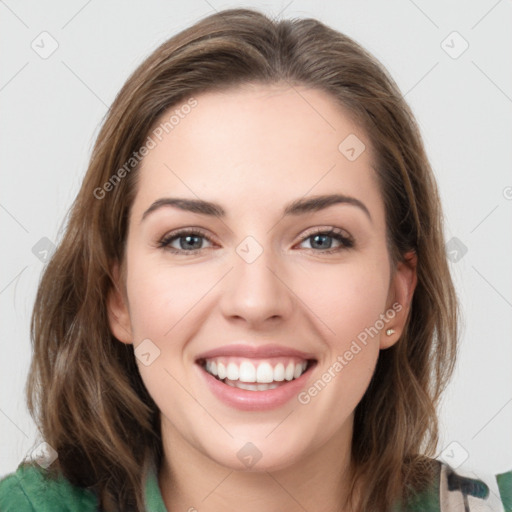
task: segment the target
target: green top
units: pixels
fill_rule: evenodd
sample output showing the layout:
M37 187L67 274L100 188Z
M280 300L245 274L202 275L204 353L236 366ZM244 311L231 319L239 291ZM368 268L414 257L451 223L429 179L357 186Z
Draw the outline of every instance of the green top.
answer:
M0 512L99 512L97 497L92 491L74 486L61 475L56 481L45 478L45 470L37 465L21 463L17 470L0 480ZM462 510L469 512L491 511L496 512L512 512L512 470L496 476L500 497L490 491L488 486L482 481L460 476L444 463L439 462L436 478L429 489L416 497L404 508L398 504L392 512L458 512ZM154 466L148 473L145 484L145 500L147 512L167 512L159 487L156 470Z

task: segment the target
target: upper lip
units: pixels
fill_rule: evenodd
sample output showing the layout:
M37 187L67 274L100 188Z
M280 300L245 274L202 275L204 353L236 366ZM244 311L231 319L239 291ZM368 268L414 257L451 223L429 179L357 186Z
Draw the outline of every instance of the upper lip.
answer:
M196 357L196 361L211 358L225 356L232 356L250 358L259 358L261 359L273 357L286 357L288 356L301 358L305 360L312 359L316 359L312 353L307 353L293 348L287 347L281 345L271 344L256 346L244 344L231 344L216 348L203 353Z

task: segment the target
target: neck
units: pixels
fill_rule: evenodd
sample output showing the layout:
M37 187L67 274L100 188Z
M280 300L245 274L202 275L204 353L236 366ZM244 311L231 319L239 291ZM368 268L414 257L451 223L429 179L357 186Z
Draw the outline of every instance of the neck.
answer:
M322 510L322 512L351 512L351 508L342 508L348 492L348 482L351 474L350 461L350 450L352 434L352 425L332 438L325 444L310 451L290 465L278 470L257 469L257 465L251 470L242 471L221 465L193 446L166 423L163 438L164 458L159 474L159 484L167 510L198 510L202 512L218 512L232 509L234 505L245 512L259 512L263 509L268 512L304 512L304 510Z

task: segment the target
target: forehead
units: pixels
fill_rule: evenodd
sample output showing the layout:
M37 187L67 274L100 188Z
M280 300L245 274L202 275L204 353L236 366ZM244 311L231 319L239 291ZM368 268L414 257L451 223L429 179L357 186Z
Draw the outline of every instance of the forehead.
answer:
M330 95L320 90L303 87L283 85L253 85L196 95L194 108L182 108L188 99L174 106L161 116L149 134L155 145L143 159L134 209L141 208L167 194L211 200L227 205L228 214L231 204L248 209L269 207L308 195L328 194L337 192L353 196L370 203L367 208L375 210L382 209L373 163L372 148L366 134Z

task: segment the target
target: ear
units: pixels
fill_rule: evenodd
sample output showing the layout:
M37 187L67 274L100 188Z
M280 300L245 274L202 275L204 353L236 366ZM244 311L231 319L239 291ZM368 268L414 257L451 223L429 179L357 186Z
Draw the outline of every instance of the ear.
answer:
M391 279L387 303L387 311L395 311L395 316L386 325L380 340L380 349L387 349L396 343L402 335L411 307L411 302L417 282L417 255L413 250L404 255L404 260L399 262ZM389 335L385 332L391 328L394 332Z
M120 280L121 274L119 264L115 263L112 268L112 275L114 279L114 283L108 293L107 300L107 309L109 325L112 334L121 342L129 344L133 343L133 339L130 320L130 316L126 298L122 291L124 289Z

